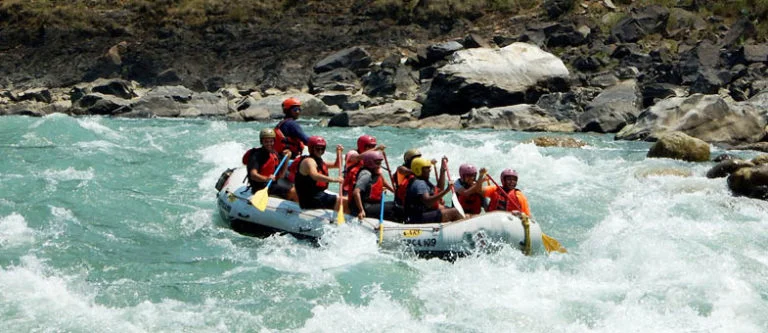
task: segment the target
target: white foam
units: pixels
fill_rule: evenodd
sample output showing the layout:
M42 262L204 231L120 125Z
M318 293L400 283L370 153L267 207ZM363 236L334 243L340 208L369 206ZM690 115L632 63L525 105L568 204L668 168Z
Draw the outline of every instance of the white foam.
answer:
M213 165L212 169L208 169L198 182L198 188L206 193L213 191L216 183L221 173L228 168L242 166L242 156L248 148L243 144L232 141L226 141L197 150L202 156L201 161Z
M13 213L11 215L0 218L0 248L7 248L16 247L33 243L35 240L35 232L27 226L26 219L21 215L17 213Z
M85 118L78 118L76 119L79 126L90 131L99 135L105 136L106 138L114 140L119 140L123 138L118 132L100 123L105 119L101 117L87 117Z
M60 182L75 181L81 181L77 186L82 186L95 177L95 173L94 169L90 167L86 170L78 170L72 167L68 167L67 169L61 170L47 169L39 175L47 181L47 189L51 191L55 191L57 186Z
M411 315L403 305L395 301L377 285L373 283L365 293L364 305L349 304L342 302L324 305L317 305L312 310L312 317L304 323L304 326L297 332L428 332L430 326Z

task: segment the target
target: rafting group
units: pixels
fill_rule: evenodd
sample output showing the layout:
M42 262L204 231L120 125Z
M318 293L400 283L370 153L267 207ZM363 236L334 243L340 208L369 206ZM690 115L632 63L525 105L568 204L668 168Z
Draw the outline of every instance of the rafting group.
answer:
M281 104L285 117L273 128L262 129L259 134L261 147L249 149L243 156L242 161L247 167L249 187L252 193L265 192L270 196L297 202L302 209L334 209L361 218L383 215L383 219L405 223L424 223L456 221L472 215L499 210L530 216L530 210L526 197L516 188L518 177L516 170L506 169L500 173L500 185L488 174L485 168L478 169L470 164L462 164L459 169L459 178L451 185L447 156L441 159L439 173L434 169L436 184L430 181L432 171L439 161L426 159L417 149L408 149L403 156L403 164L397 167L393 176L385 152L385 146L378 145L375 136L363 135L358 138L356 150L349 151L342 162L343 145L336 145L336 157L334 161L326 161L322 159L327 147L327 141L322 136L307 136L297 121L301 112L301 102L295 98L288 98ZM340 183L339 194L328 193L328 183ZM453 207L446 207L443 198L449 193L453 194ZM394 201L383 201L385 190L395 194ZM329 169L343 168L338 177L331 177ZM301 155L306 145L308 155ZM381 172L382 168L388 171L388 177Z

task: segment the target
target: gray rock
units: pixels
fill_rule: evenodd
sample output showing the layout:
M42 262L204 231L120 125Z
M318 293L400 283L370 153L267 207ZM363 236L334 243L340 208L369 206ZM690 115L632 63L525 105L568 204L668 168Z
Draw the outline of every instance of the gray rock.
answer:
M130 101L113 95L107 95L99 93L90 93L77 100L72 106L73 113L87 115L118 115L132 111L131 110Z
M232 121L243 121L247 122L252 121L266 121L271 119L270 113L267 109L261 108L249 108L247 109L227 114L225 119Z
M736 103L730 106L718 95L708 95L696 94L688 97L676 97L665 99L646 109L639 115L636 122L624 128L616 135L616 139L627 140L651 140L668 132L681 131L690 136L712 143L721 143L733 145L755 142L764 136L765 132L766 121L756 105L757 101Z
M584 113L579 116L577 123L580 127L582 131L588 132L611 133L619 131L628 124L633 123L640 113L642 103L636 80L627 80L603 91L592 101L586 107Z
M534 105L521 104L518 105L494 108L490 109L486 108L473 109L462 119L462 127L470 129L486 128L525 131L542 131L565 132L572 132L576 130L576 126L571 122L567 121L561 122L549 115L542 109Z
M340 92L330 91L315 95L323 101L323 103L329 106L336 106L340 108L340 110L349 111L356 110L367 107L371 105L371 100L367 95L359 94L353 94L346 92Z
M315 94L327 91L342 91L357 92L361 87L361 83L357 75L349 69L345 68L336 68L325 72L312 74L309 83L310 93Z
M346 68L354 72L357 76L361 76L367 72L371 62L370 54L364 49L360 47L352 47L337 52L328 56L316 63L313 69L315 73L320 73L329 71L338 68Z
M437 61L442 60L459 50L464 49L464 46L460 43L456 41L447 42L431 45L426 48L426 59L428 63L433 63Z
M46 88L38 88L26 90L16 95L16 101L36 101L46 103L51 103L53 100L53 96L50 90Z
M137 96L130 82L120 79L98 79L90 84L90 91L107 95L111 95L119 97L125 99L131 99Z
M411 101L395 101L395 102L357 111L346 111L332 117L328 124L329 127L351 127L368 126L372 127L381 126L394 126L416 120L418 119L412 114L418 112L421 106L419 103Z
M394 127L416 129L422 129L426 128L430 129L451 130L457 130L462 128L461 121L461 116L455 115L438 115L431 117L410 121L403 123L394 125Z
M462 114L475 107L519 104L526 101L525 97L528 90L540 85L549 85L555 90L566 89L569 73L563 62L555 56L533 45L524 43L515 43L501 49L470 49L457 51L449 64L439 69L438 75L432 80L421 115L423 117L446 113L451 114Z

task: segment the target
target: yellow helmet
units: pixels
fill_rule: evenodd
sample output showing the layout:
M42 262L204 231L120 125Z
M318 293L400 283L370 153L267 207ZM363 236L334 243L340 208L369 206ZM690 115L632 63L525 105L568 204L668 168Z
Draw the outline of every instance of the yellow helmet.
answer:
M421 154L418 149L408 149L404 154L404 162L407 163L413 159L414 157L418 157L422 155Z
M276 138L276 135L273 129L269 128L265 128L260 131L259 137L260 139L271 138Z
M418 157L413 159L410 169L417 177L421 177L422 175L422 169L426 167L430 167L432 166L431 162L424 158Z

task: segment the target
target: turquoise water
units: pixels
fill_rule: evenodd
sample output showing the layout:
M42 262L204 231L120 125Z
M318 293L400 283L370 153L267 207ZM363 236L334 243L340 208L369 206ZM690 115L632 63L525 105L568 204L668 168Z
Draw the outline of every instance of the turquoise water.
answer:
M451 262L413 258L405 254L379 252L373 235L351 226L339 228L317 246L284 235L255 240L222 227L215 210L215 182L223 169L238 165L242 153L257 141L258 131L267 124L197 120L82 118L55 115L42 118L0 117L0 332L221 332L671 332L767 332L768 323L768 202L730 196L723 179L708 180L703 176L713 164L645 158L649 143L613 141L611 135L573 135L589 144L581 149L535 147L526 140L545 134L512 132L321 128L308 121L304 129L351 148L359 134L370 133L389 146L390 164L398 164L406 148L419 147L427 157L449 156L451 173L457 175L459 164L468 160L487 167L495 177L506 166L520 171L519 187L528 195L532 211L544 231L568 247L568 255L526 257L512 248ZM659 175L670 170L689 172L691 176ZM748 158L754 153L731 152Z

